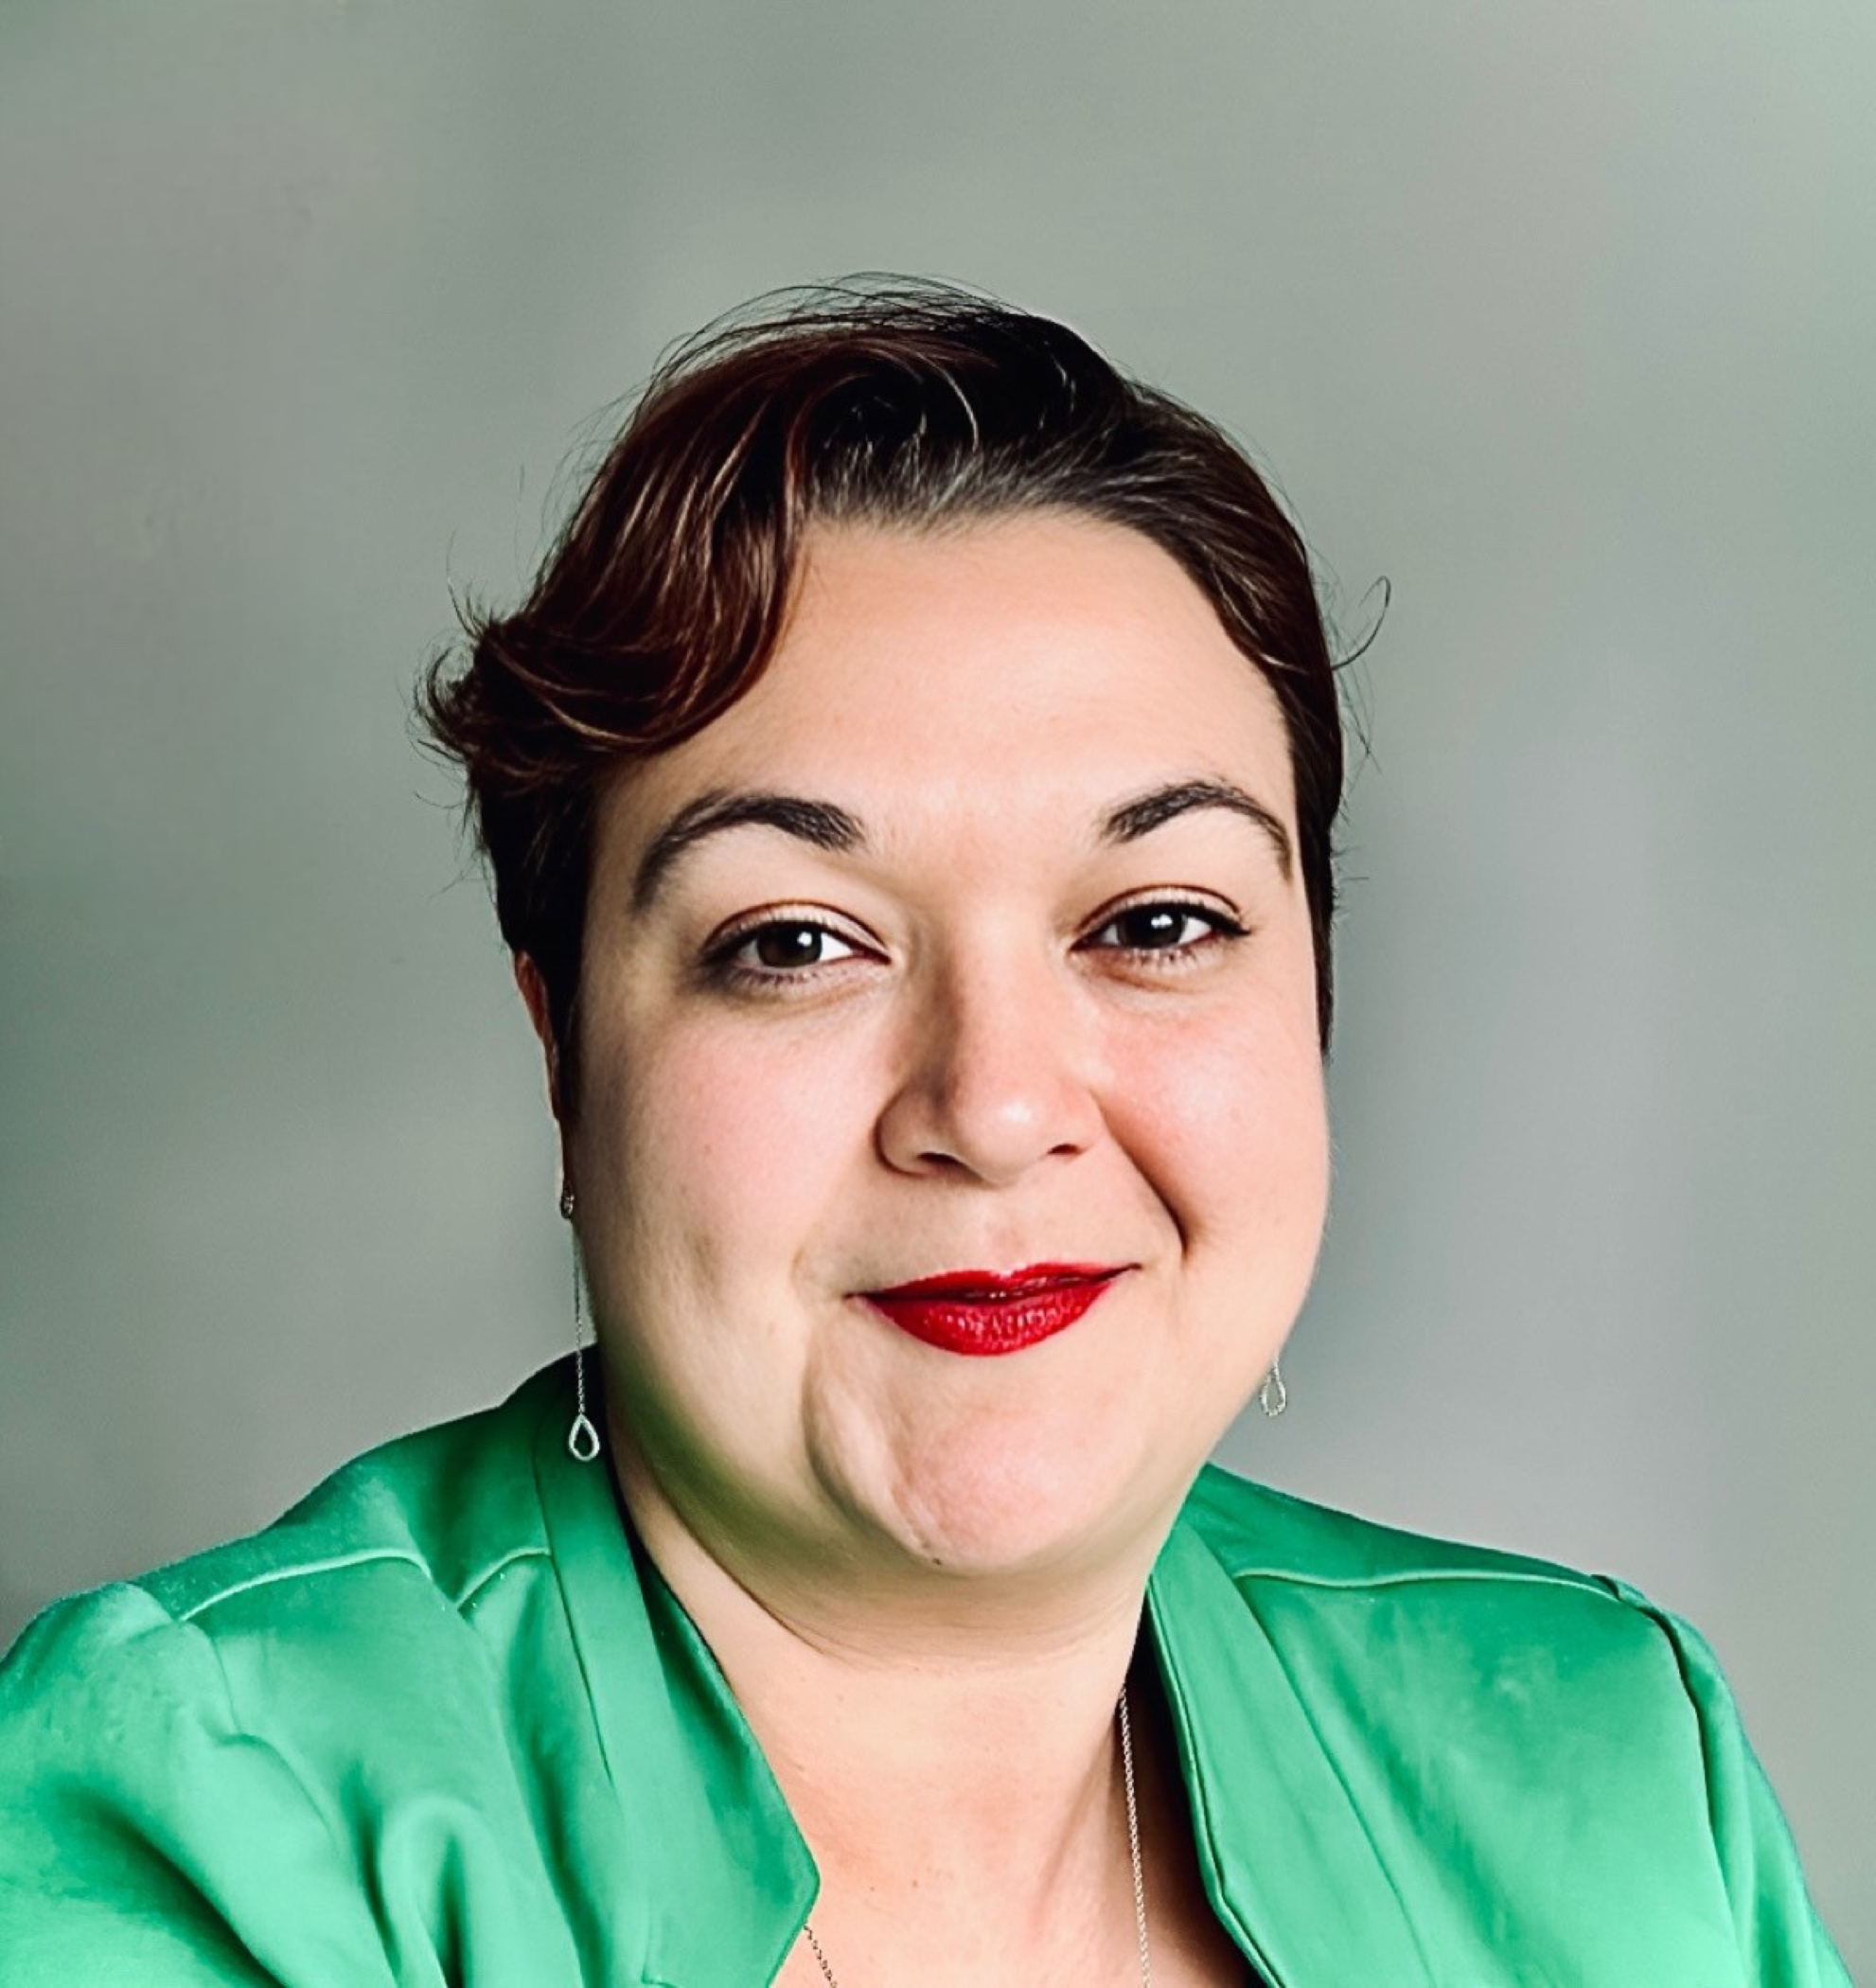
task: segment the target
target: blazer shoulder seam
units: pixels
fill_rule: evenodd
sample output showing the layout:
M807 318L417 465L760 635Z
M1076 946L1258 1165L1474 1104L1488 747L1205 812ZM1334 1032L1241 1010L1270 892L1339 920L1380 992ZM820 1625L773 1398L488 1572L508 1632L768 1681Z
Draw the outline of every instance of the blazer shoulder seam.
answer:
M1553 1570L1525 1567L1429 1567L1353 1576L1333 1576L1290 1567L1255 1564L1226 1569L1232 1581L1265 1580L1335 1591L1353 1591L1448 1582L1507 1583L1559 1588L1588 1592L1625 1607L1632 1606L1603 1576L1564 1568Z
M457 1612L468 1608L486 1588L511 1566L524 1559L550 1557L544 1545L531 1544L511 1549L491 1564L478 1570L459 1592L451 1593L437 1585L434 1571L419 1553L404 1549L385 1547L363 1549L263 1571L219 1589L172 1616L178 1623L190 1623L216 1606L252 1592L287 1582L309 1579L380 1563L403 1563L416 1568L445 1601Z

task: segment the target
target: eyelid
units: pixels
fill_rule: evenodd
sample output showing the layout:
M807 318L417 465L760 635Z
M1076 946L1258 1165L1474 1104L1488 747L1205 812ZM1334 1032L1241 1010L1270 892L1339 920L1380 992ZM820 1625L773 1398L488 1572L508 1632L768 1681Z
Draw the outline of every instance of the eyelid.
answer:
M780 905L766 907L732 921L719 936L709 942L709 950L738 943L773 925L805 925L826 930L852 944L866 944L867 940L847 936L842 927L852 928L852 921L842 919L823 906L784 903Z

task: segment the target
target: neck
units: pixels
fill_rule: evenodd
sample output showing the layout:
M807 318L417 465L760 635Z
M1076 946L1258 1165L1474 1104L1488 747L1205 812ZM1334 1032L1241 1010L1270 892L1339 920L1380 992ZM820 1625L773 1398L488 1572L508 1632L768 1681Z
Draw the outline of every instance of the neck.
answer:
M1116 1710L1136 1650L1150 1550L1095 1580L1055 1585L1025 1610L1000 1597L982 1615L971 1608L970 1584L955 1583L944 1606L858 1607L846 1593L837 1613L815 1609L811 1596L734 1575L628 1464L621 1484L646 1548L710 1647L770 1764L823 1876L813 1924L831 1951L843 1951L842 1979L919 1979L900 1954L937 1956L936 1978L1002 1979L1017 1955L1047 1956L1029 1979L1073 1979L1076 1965L1100 1975L1133 1945L1133 1906ZM1151 1743L1135 1696L1135 1747Z

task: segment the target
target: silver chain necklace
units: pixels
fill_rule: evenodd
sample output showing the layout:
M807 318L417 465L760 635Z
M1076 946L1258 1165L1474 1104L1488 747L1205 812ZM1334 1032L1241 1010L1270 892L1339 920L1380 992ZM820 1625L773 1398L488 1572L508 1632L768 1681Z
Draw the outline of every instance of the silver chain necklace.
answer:
M1127 1701L1124 1688L1119 1701L1118 1713L1137 1937L1142 1988L1152 1988L1142 1867L1140 1844L1133 1754ZM802 1933L830 1988L840 1988L837 1978L810 1925L804 1923Z

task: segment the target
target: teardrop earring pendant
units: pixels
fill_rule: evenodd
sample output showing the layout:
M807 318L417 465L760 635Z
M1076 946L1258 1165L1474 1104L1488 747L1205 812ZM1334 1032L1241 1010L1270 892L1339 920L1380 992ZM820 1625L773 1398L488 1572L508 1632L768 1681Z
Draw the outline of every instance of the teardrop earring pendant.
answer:
M567 1436L568 1451L577 1463L591 1463L598 1456L601 1446L599 1434L588 1412L586 1391L586 1356L581 1268L576 1235L571 1229L575 1205L573 1188L564 1186L559 1198L559 1214L570 1225L573 1289L575 1328L575 1370L576 1411Z
M1281 1374L1279 1361L1273 1360L1272 1366L1260 1388L1258 1397L1262 1409L1266 1417L1274 1419L1283 1413L1287 1404L1287 1390Z

